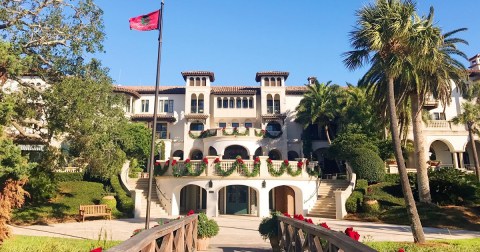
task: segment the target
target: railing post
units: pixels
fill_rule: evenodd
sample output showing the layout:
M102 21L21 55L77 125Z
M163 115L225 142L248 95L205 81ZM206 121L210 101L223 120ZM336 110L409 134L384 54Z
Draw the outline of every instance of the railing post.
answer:
M260 165L260 169L259 176L262 177L267 177L269 176L267 162L268 156L258 156L258 159L259 157L261 163Z
M207 160L208 158L208 163L207 167L205 171L205 176L214 176L215 174L214 168L215 166L214 162L216 158L219 158L219 156L206 156Z

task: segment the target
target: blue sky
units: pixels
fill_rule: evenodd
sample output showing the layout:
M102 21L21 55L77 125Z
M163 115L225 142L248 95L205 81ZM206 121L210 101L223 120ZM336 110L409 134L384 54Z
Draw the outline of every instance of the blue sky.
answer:
M211 85L257 85L254 74L259 71L277 70L291 72L286 85L296 86L305 84L308 76L315 76L321 81L331 81L343 85L347 82L355 84L366 70L362 69L351 72L344 67L341 54L351 49L349 42L348 35L355 23L355 11L374 0L303 0L297 1L275 0L176 0L165 0L164 24L161 75L161 85L184 85L180 72L188 70L207 70L215 73L216 81ZM129 30L128 18L145 14L159 8L161 0L99 0L98 3L103 10L106 29L105 53L94 55L110 68L110 74L116 83L123 85L155 85L157 42L158 31L141 32ZM470 57L480 52L480 27L477 1L468 0L446 1L424 0L417 3L419 13L426 15L431 4L435 7L435 21L445 32L466 26L469 30L458 35L468 41L471 45L459 47Z

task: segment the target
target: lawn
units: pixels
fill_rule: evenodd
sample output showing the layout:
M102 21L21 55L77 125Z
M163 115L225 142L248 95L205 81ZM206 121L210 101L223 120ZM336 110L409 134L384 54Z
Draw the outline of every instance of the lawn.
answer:
M425 244L419 245L409 242L366 242L367 245L379 251L392 252L397 252L401 247L407 252L432 252L436 251L449 252L458 252L456 251L469 252L480 251L480 237L475 239L453 240L429 241Z
M15 210L12 217L12 223L17 224L43 224L55 222L62 222L74 219L78 213L79 205L84 204L98 204L102 198L104 193L103 184L99 183L82 181L71 181L67 182L59 182L59 192L57 197L46 203L34 206L30 205L25 205L23 208Z
M82 252L89 251L94 248L101 247L107 249L121 243L121 241L111 241L105 237L101 237L97 240L74 239L60 238L49 237L33 236L15 236L6 240L0 247L0 252L31 252L29 251L44 252Z
M374 185L368 186L368 195L379 202L382 208L380 212L376 213L365 213L349 214L346 219L353 220L379 222L403 225L410 225L405 207L401 189L398 184L387 182ZM480 207L454 206L442 206L421 204L417 202L417 207L422 223L424 227L432 227L456 229L463 229L476 231L480 231Z

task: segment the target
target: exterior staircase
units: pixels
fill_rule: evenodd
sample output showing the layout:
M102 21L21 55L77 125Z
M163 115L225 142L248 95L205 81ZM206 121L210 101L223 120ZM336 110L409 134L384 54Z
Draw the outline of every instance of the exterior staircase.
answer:
M312 209L308 212L308 216L317 217L336 219L336 213L335 196L334 192L338 190L344 190L348 187L349 183L347 180L340 180L322 179L318 188L317 196L317 200L315 204Z
M146 217L147 202L148 184L149 179L147 178L132 179L130 178L128 182L130 188L134 188L136 190L143 190L143 195L141 207L141 212L140 217ZM157 193L155 182L153 179L153 184L151 196L151 205L150 218L154 218L164 217L168 215L161 205Z

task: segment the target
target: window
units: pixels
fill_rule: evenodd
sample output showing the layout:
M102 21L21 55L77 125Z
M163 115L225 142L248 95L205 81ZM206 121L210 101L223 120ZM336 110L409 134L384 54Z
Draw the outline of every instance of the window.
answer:
M167 123L157 123L156 129L157 135L159 139L167 139Z
M273 114L273 99L271 95L267 95L267 113L269 114Z
M276 93L274 100L274 113L276 114L280 114L280 96L277 94Z
M242 107L242 101L240 97L238 97L237 100L236 104L237 102L237 106L235 107L240 108Z
M243 98L243 108L248 108L248 98Z
M142 108L141 107L141 112L149 112L149 100L141 100Z
M206 78L204 77L203 76L201 86L206 86Z
M220 97L218 97L217 100L217 108L222 108L222 101Z
M164 110L161 112L169 113L173 113L174 105L174 101L172 100L165 100L164 103Z
M264 78L265 86L269 86L270 82L269 84L269 78Z
M239 127L239 123L236 123L232 122L232 127L235 127L233 128L237 127L238 128Z
M244 126L246 127L244 128L252 128L253 126L254 125L250 122L245 122Z
M266 131L272 132L272 131L274 132L281 131L281 125L277 122L272 122L268 123L266 127Z
M228 108L228 98L223 98L223 108Z
M190 77L189 81L189 85L192 86L194 86L194 78L192 77Z
M191 113L197 113L197 101L196 99L192 99L191 102Z
M224 122L220 122L219 125L220 128L226 128L226 125L228 125Z
M191 123L190 126L190 130L193 131L203 131L204 129L204 125L201 123Z
M281 78L277 78L277 81L276 86L281 86Z
M434 112L432 115L432 120L446 120L446 118L445 113L441 112Z
M204 111L204 101L203 94L200 94L198 100L198 113L203 113Z
M249 108L253 108L253 99L251 96L249 99Z
M131 103L129 98L128 100L127 98L126 103L125 109L127 113L131 112L131 108L130 110L131 106Z
M232 96L229 100L229 108L234 108L234 99Z
M164 100L159 100L158 103L158 112L163 112L164 106Z

